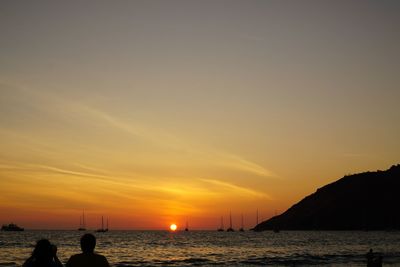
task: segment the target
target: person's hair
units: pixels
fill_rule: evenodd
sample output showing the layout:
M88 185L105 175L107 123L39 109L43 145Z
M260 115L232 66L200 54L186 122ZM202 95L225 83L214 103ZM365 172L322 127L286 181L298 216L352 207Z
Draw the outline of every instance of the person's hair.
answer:
M83 253L93 253L96 245L96 239L94 235L90 234L85 234L81 237L80 241L81 247Z
M45 239L40 239L42 240L37 241L36 245L32 253L32 258L36 258L34 259L39 262L44 262L52 259L53 254L52 250L52 246L49 240Z

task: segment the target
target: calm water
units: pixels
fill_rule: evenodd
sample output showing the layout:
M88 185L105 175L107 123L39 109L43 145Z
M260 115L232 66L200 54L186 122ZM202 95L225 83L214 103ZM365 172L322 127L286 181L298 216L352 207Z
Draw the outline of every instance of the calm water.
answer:
M229 266L252 266L256 265L295 266L321 265L332 266L366 266L365 255L369 248L384 254L384 265L400 266L400 232L301 232L291 231L278 233L266 232L259 233L249 232L241 233L237 232L231 233L211 231L197 231L172 233L161 231L111 231L107 233L97 233L98 242L97 251L105 255L113 266L210 266L214 265ZM29 255L36 240L43 238L48 238L59 247L59 258L64 262L73 254L79 252L79 239L83 232L71 231L27 231L23 232L0 232L0 266L20 266Z

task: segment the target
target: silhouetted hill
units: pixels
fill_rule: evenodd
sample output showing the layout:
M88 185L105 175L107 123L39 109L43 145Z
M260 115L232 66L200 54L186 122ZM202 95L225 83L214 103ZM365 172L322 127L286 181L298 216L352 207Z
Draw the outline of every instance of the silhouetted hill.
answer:
M379 230L400 229L400 165L396 165L385 171L368 172L346 176L337 181L327 185L319 189L314 193L306 197L283 213L259 224L253 229L256 231L271 230L277 228L281 230Z

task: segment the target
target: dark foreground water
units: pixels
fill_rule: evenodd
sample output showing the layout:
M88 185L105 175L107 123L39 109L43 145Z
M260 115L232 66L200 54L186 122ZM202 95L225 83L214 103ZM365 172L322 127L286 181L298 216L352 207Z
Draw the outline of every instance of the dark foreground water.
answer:
M384 265L400 266L400 232L322 232L284 231L280 233L266 232L259 233L249 232L236 232L232 233L211 231L197 231L172 233L164 231L111 231L107 233L96 233L98 240L97 251L106 256L112 266L212 266L216 265L227 266L251 266L260 265L283 266L307 266L311 265L340 266L366 266L365 254L371 248L384 255ZM79 241L82 232L74 231L27 231L23 232L0 232L0 266L20 266L32 251L35 241L41 238L47 238L58 246L60 259L64 262L73 254L80 252Z

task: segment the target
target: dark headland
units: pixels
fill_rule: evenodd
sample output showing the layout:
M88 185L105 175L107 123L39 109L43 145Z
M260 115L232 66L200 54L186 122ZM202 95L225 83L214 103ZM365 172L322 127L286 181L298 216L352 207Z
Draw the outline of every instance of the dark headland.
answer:
M368 172L346 176L338 180L319 189L314 193L308 196L290 208L282 214L274 217L255 226L254 231L275 230L277 229L282 230L400 230L400 165L396 165L387 170L383 171Z

